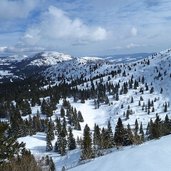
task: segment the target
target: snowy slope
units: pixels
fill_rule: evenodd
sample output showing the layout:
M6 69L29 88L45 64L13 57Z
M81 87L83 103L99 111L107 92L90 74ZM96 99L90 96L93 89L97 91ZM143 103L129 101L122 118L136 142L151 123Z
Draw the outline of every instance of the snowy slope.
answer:
M35 59L33 57L33 60L28 64L31 65L42 66L42 65L46 66L50 66L55 65L60 62L68 61L74 59L69 55L67 55L63 53L56 52L50 51L51 52L46 51L44 52L43 52L39 54L39 58Z
M92 131L95 123L101 127L106 127L109 120L114 131L118 118L121 118L125 127L129 124L134 128L135 121L137 118L139 124L142 122L145 133L148 122L152 119L155 119L157 113L163 120L167 113L170 119L171 117L171 110L169 106L167 112L164 112L164 107L162 106L166 103L169 104L171 99L171 93L170 89L171 85L171 51L169 49L150 56L146 58L127 63L117 63L109 58L109 60L100 58L85 57L75 58L65 55L60 56L57 52L50 53L46 52L29 59L26 64L27 67L34 66L48 66L43 72L43 75L47 78L53 80L53 83L58 83L64 81L68 83L81 78L83 82L73 86L81 90L90 89L92 81L96 87L101 82L104 86L106 83L115 85L120 83L120 91L124 82L128 82L133 76L133 81L141 79L143 76L145 80L143 84L140 80L139 85L136 89L132 88L129 89L127 94L120 94L117 102L111 91L106 93L109 100L109 104L101 103L98 109L95 108L94 99L87 99L84 104L79 102L74 102L73 98L67 98L70 102L72 106L82 113L84 121L81 125L83 131L85 124L89 125ZM157 141L152 141L136 147L130 147L117 151L114 149L113 153L103 157L96 159L88 164L79 166L78 168L74 168L73 171L87 170L96 171L107 170L126 171L154 171L167 171L171 170L171 163L170 156L171 148L166 144L171 140L171 136L169 136ZM65 165L67 169L73 167L79 164L79 158L80 152L78 149L71 152L67 152L67 155L62 157L58 154L53 152L46 153L46 145L45 134L39 134L39 133L31 137L24 137L19 139L20 143L22 141L26 142L26 147L32 151L36 156L42 156L47 154L53 157L54 162L59 170ZM147 105L149 100L154 102L154 111L150 108L149 112L143 109L143 105ZM57 104L57 109L54 113L53 119L60 115L60 113L62 98L59 104ZM124 114L127 110L129 106L133 113L127 119ZM82 136L82 131L78 131L74 130L73 132L75 137ZM121 73L112 76L112 71L116 71L121 69ZM154 87L154 92L150 93L151 87ZM140 97L143 99L139 105ZM147 91L145 84L149 87ZM133 102L131 102L131 98L134 98ZM143 93L139 90L144 89ZM161 94L161 87L163 91ZM157 152L158 157L155 156Z
M45 152L46 142L46 135L42 133L38 133L35 135L30 137L30 136L19 138L19 142L26 142L26 148L31 150L37 159L39 159L43 156L48 155L52 157L56 166L56 170L60 170L64 166L72 171L88 171L86 170L93 171L114 171L112 170L119 171L157 171L171 171L171 146L169 145L171 140L171 136L162 137L160 140L155 140L147 142L141 145L125 147L118 150L113 148L113 152L101 157L87 161L88 163L84 162L80 165L79 159L80 155L80 150L74 150L66 153L68 154L62 157L58 154L54 152Z
M130 147L116 151L112 152L112 153L102 157L97 158L92 161L69 170L72 171L170 171L171 169L171 146L169 145L171 140L171 136L166 136L168 137L164 137L159 140L154 140L138 146Z

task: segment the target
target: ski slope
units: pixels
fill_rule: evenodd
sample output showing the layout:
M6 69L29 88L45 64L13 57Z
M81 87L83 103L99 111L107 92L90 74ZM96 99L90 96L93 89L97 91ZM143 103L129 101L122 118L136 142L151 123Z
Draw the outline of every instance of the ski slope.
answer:
M167 136L162 138L158 140L151 141L141 145L132 147L128 147L114 152L109 154L108 155L97 158L92 161L74 168L69 170L72 171L170 171L171 169L171 148L170 144L171 140L171 136Z

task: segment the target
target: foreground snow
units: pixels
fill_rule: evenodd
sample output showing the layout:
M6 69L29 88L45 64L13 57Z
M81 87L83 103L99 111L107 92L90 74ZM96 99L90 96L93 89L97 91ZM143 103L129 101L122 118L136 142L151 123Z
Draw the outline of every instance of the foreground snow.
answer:
M168 137L164 137L159 140L157 140L151 141L141 145L133 147L129 147L125 149L117 151L102 157L98 158L93 161L83 165L81 165L70 170L73 171L170 171L171 169L171 146L169 145L171 141L171 136L166 136Z
M141 145L135 146L125 147L119 150L113 149L113 152L105 156L100 157L93 160L85 164L79 165L80 151L79 149L68 152L67 151L67 155L62 157L58 154L54 152L46 152L45 149L46 146L45 135L44 133L37 133L36 135L32 136L23 137L18 139L19 142L26 142L26 148L31 150L35 157L39 159L43 156L48 155L52 157L56 166L56 170L60 170L64 165L67 169L72 168L71 171L128 171L171 171L171 148L170 144L171 140L171 135L164 137L159 140L155 140L147 142Z

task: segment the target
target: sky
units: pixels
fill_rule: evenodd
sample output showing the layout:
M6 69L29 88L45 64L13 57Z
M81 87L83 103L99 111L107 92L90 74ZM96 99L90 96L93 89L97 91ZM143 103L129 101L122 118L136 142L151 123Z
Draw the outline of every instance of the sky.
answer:
M125 54L145 52L157 52L171 47L171 0L0 0L0 54L1 56L5 54L38 52L46 50L52 50L69 54L76 56L82 56L93 55L98 56L116 54Z

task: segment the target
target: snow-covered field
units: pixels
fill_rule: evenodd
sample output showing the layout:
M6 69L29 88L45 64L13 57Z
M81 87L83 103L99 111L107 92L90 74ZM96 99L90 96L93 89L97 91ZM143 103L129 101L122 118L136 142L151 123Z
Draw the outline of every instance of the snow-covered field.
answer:
M170 144L171 140L171 136L166 136L168 137L164 137L159 140L154 140L138 146L134 146L121 149L117 151L115 151L105 156L100 157L93 160L92 161L74 168L69 171L170 171L171 169L171 148Z

